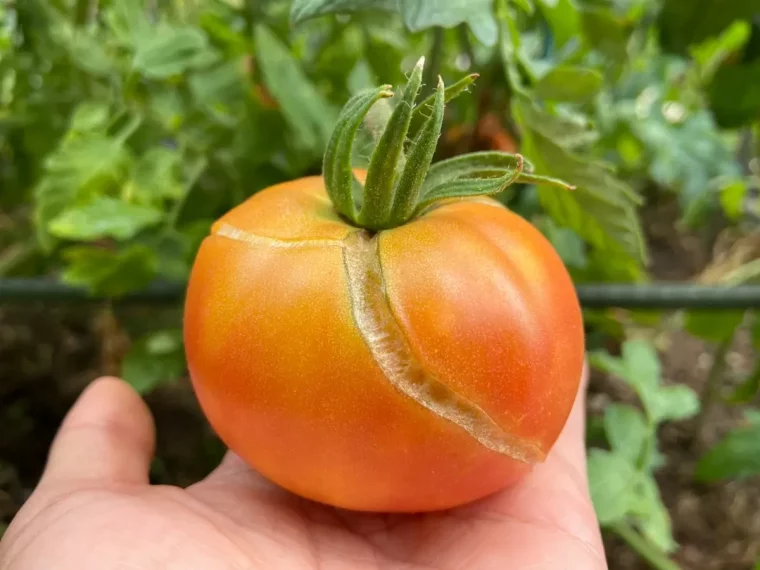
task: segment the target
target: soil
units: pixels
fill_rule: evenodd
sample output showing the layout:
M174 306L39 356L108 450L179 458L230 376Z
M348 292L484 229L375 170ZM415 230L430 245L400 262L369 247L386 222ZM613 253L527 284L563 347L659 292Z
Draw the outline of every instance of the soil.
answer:
M61 419L84 386L99 374L111 372L126 346L119 330L114 331L109 313L98 307L77 307L59 308L27 305L22 307L0 307L0 432L0 534L33 489L43 467L47 450ZM663 426L660 436L661 449L668 461L656 474L663 498L672 516L674 532L680 548L673 558L686 570L750 570L760 555L760 480L703 485L696 484L691 476L700 452L740 422L742 409L718 406L708 416L701 444L694 444L695 420ZM224 450L202 417L185 378L152 393L146 398L156 419L159 437L157 455L151 474L155 482L186 485L201 478L216 465ZM674 208L662 207L646 213L652 256L652 272L661 279L689 279L700 272L709 258L703 240L677 232L673 222ZM661 340L664 376L671 382L683 383L702 391L714 348L677 330L664 334ZM608 402L631 400L631 395L615 380L594 373L590 386L588 404L591 415L600 413ZM643 570L649 567L615 536L604 536L611 570ZM754 358L749 341L740 337L728 357L727 381L738 380L752 365Z

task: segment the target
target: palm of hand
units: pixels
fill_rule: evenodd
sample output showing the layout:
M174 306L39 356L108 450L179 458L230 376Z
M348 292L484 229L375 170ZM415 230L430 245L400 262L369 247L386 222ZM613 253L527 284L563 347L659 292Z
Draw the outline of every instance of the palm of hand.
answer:
M147 468L153 445L153 429L145 405L124 385L111 380L96 383L73 409L53 447L47 471L37 491L14 521L0 545L0 570L204 569L335 570L562 569L606 569L597 523L587 495L582 439L583 405L577 405L566 429L547 461L516 487L479 502L443 513L419 515L376 515L351 513L301 500L261 479L232 454L206 479L186 489L147 485Z

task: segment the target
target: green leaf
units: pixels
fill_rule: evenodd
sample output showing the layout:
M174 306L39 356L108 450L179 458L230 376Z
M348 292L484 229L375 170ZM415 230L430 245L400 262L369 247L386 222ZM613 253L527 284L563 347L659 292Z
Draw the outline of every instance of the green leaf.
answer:
M110 116L110 109L107 103L99 101L86 101L77 106L72 116L70 124L70 131L76 133L85 133L105 128L108 124Z
M636 498L634 485L636 472L632 464L623 456L598 449L593 449L589 451L588 462L588 472L589 486L592 500L599 522L604 526L624 519L635 505Z
M68 41L68 48L72 59L77 66L86 71L94 75L106 76L114 73L116 68L114 62L105 50L102 42L96 38L89 34L76 34Z
M241 61L236 59L207 70L201 70L193 73L189 80L189 88L194 98L201 106L211 110L218 111L222 108L230 112L230 107L238 103L243 103L245 94L245 79L242 72Z
M101 197L86 205L68 209L51 221L49 225L49 231L55 236L61 239L91 241L109 237L119 240L129 240L142 230L158 223L163 219L163 213L159 210L126 202L108 197Z
M116 297L142 289L151 282L157 272L157 258L151 249L141 245L133 245L125 249L116 251L87 246L76 246L65 250L63 257L68 263L62 277L65 282L72 285L86 287L91 293Z
M753 122L760 114L760 60L754 62L738 65L724 65L716 73L713 80L708 89L708 95L712 110L719 125L725 128L734 128Z
M734 404L745 404L751 402L760 392L760 364L758 364L753 371L739 386L735 388L731 395L727 397L727 401Z
M581 21L579 9L573 0L539 0L540 9L549 24L558 49L560 49L572 40L581 36Z
M723 186L720 190L720 202L724 212L729 219L736 221L742 217L744 209L743 205L748 192L748 188L746 182L742 180L735 180Z
M587 266L588 262L585 244L578 234L571 229L559 227L551 218L545 217L536 222L536 225L553 245L562 260L568 267L577 268L583 268Z
M572 152L558 143L562 138L552 131L565 131L570 141L577 140L578 130L566 129L566 122L556 122L552 116L538 110L526 97L516 97L513 106L516 117L523 128L523 152L535 164L536 172L566 181L577 187L572 193L545 186L539 186L539 199L546 212L560 225L574 230L598 250L621 256L629 255L632 263L645 263L648 257L637 212L641 199L630 187L615 177L606 165Z
M634 386L640 386L651 387L655 386L659 383L661 376L661 368L659 359L656 350L649 342L641 340L627 340L622 347L622 355L625 365L627 373L625 378Z
M739 20L734 22L718 36L709 38L698 45L692 46L690 50L693 58L700 67L700 75L703 82L711 80L715 72L726 59L743 47L750 37L751 27L746 21Z
M559 66L553 68L537 82L534 88L535 93L539 98L572 103L585 103L594 98L601 89L603 81L602 75L597 71L592 69L572 66Z
M619 62L625 61L627 53L627 44L630 32L624 20L616 15L611 9L600 7L589 7L581 10L581 23L584 37L592 48Z
M131 158L120 140L110 138L97 134L89 134L85 137L67 140L45 160L45 175L34 190L34 217L38 238L43 248L48 249L54 245L54 239L49 230L49 223L65 210L102 194L111 189L118 187L124 177Z
M657 390L648 392L644 400L654 422L658 423L662 421L678 421L692 417L699 411L700 405L699 396L689 387L684 385L663 386Z
M316 154L321 154L331 135L332 129L337 118L337 112L319 93L301 68L299 63L282 42L266 26L260 25L255 28L256 55L262 71L264 83L279 104L284 117L297 139L296 145L310 150Z
M651 474L645 473L637 473L636 487L635 514L636 525L646 537L662 550L669 553L673 552L678 546L673 537L672 530L672 523L667 509L663 503L655 480Z
M290 19L292 25L297 25L309 19L328 14L332 14L349 13L357 11L374 10L393 11L397 11L398 0L294 0L291 6Z
M604 427L607 439L613 452L623 457L632 464L637 464L644 448L645 441L650 435L646 420L638 410L631 406L620 404L611 404L605 409L604 420Z
M606 352L596 350L598 351L591 351L588 356L589 364L592 367L600 371L611 375L619 379L626 379L628 372L628 370L623 359L612 356Z
M437 26L445 28L452 28L464 22L468 25L479 42L489 47L495 45L498 35L498 30L493 11L493 0L446 0L445 7L436 1L424 0L404 0L400 5L401 10L405 24L413 33Z
M723 0L663 0L658 21L660 43L665 50L671 51L687 56L689 47L719 35L724 30L737 20L750 20L757 12L757 0L732 0L728 3Z
M182 164L182 155L176 150L162 146L149 148L140 158L132 170L130 179L124 189L124 196L129 199L133 198L142 203L153 204L162 204L162 199L180 199L186 194L186 188L179 179L179 170Z
M528 15L532 15L535 10L532 0L509 0L514 4L522 10Z
M700 459L696 467L695 476L698 481L711 482L728 479L744 479L760 474L760 423L751 423L746 427L737 429L731 432Z
M741 324L744 318L744 311L712 311L708 312L700 311L691 311L686 314L684 325L687 332L690 334L714 343L721 343L730 339Z
M122 376L139 394L145 394L166 383L176 379L185 371L185 360L181 330L170 329L153 332L140 339L132 345L124 360L122 367Z
M158 79L163 79L178 75L197 67L214 63L216 56L205 35L199 29L191 27L173 27L165 25L156 28L153 34L137 45L132 64L135 70L149 78Z

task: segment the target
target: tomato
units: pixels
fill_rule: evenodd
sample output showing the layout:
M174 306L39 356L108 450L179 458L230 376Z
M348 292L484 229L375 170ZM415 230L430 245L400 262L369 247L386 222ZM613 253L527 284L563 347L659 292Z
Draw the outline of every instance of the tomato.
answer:
M575 399L583 364L584 340L581 312L573 284L559 256L537 228L493 199L481 195L437 200L415 214L414 218L380 231L368 230L338 214L322 176L294 180L261 191L219 219L199 250L187 291L184 326L187 358L193 386L206 417L227 446L266 478L303 497L347 509L389 512L418 512L450 508L481 498L520 480L546 456L563 428Z
M574 288L561 261L547 240L530 224L489 198L445 203L407 225L371 235L340 220L332 210L321 178L313 177L275 186L259 193L218 221L200 249L188 288L185 321L187 355L193 384L207 418L227 445L266 477L302 496L346 508L376 511L421 511L451 507L488 495L523 476L531 463L544 457L561 431L575 398L583 362L583 326Z

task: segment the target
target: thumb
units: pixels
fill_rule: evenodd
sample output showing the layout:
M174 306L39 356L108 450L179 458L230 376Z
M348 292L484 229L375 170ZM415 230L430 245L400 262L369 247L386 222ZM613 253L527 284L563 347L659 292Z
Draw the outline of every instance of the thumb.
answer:
M147 484L149 468L155 445L155 430L152 417L146 405L136 392L126 382L113 378L101 378L88 386L65 418L52 445L41 483L82 482L97 484L119 483L136 484Z

